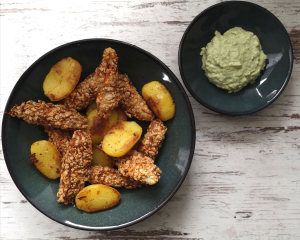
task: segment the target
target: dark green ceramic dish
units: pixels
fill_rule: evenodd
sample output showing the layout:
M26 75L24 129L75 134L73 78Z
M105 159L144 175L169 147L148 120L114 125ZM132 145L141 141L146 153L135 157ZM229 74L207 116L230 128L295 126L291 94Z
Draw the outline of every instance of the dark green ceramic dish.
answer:
M179 49L179 66L181 75L185 85L193 97L204 106L216 112L233 115L244 115L254 113L263 109L275 101L285 88L289 80L292 71L293 63L293 57L292 46L286 30L280 21L269 11L255 4L241 1L230 1L217 4L210 7L195 17L185 32L182 38ZM240 27L245 30L253 32L259 39L263 50L268 58L266 66L254 84L249 84L238 92L229 94L226 90L221 89L209 82L202 67L202 56L200 56L201 48L205 47L211 40L214 36L215 31L219 31L221 34L234 27Z
M143 85L153 80L157 80L163 83L171 93L176 104L176 114L174 118L165 122L168 129L165 140L156 162L162 172L161 178L157 184L134 190L118 189L121 194L121 201L116 207L92 214L81 211L70 205L58 204L56 195L59 185L59 180L50 180L43 176L29 160L30 146L34 141L48 139L43 127L29 124L17 118L13 118L6 114L3 118L2 131L2 140L4 156L10 175L19 189L32 205L52 219L67 226L87 230L109 230L123 228L139 222L152 215L167 203L179 188L188 172L193 156L195 144L195 125L193 113L190 103L184 90L177 78L161 61L149 53L135 46L118 41L105 39L90 39L69 43L59 47L47 53L29 67L16 84L8 100L5 111L9 111L14 105L29 100L40 100L50 101L44 96L42 85L44 79L52 66L64 57L71 57L77 60L82 64L83 69L81 80L85 79L101 62L103 50L108 47L115 49L119 57L119 72L128 74L136 88L139 92ZM139 122L145 131L150 122Z

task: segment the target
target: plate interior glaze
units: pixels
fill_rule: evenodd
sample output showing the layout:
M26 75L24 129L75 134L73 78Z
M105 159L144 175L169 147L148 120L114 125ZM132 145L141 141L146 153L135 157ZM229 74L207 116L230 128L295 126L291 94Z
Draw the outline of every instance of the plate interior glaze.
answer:
M116 229L128 226L140 221L151 215L161 208L176 192L187 174L193 155L195 143L195 126L193 112L186 94L175 75L158 59L142 49L119 41L103 39L92 39L69 43L59 47L49 52L36 61L21 77L14 88L8 101L5 111L9 111L15 104L20 104L25 101L32 100L36 101L40 99L49 102L48 98L43 93L42 82L52 66L63 58L72 57L81 63L83 69L80 81L84 80L89 74L93 73L95 69L101 62L104 49L108 47L115 49L119 57L119 73L127 73L136 88L140 92L143 85L153 80L157 80L164 84L173 97L176 104L176 114L174 118L164 123L168 129L165 140L155 164L163 171L159 182L155 185L134 190L118 189L121 194L121 202L115 207L107 210L94 213L88 213L78 210L75 206L58 204L56 195L59 187L59 180L49 180L39 172L34 165L29 162L30 147L33 142L40 140L48 139L43 127L29 124L17 118L13 118L6 114L4 115L2 129L2 140L5 159L8 169L15 183L24 196L39 210L46 215L56 221L71 227L87 230L107 230ZM143 128L144 134L150 122L139 122Z
M217 4L205 10L196 17L191 23L184 34L179 49L179 62L180 72L183 79L184 83L189 91L196 100L211 110L222 113L236 115L242 115L254 113L264 108L270 104L281 94L288 82L292 71L293 61L293 56L291 43L288 35L284 27L278 19L271 13L267 10L253 3L238 1L231 1ZM235 93L229 93L225 90L218 88L208 80L202 67L202 56L200 56L201 48L205 47L215 35L215 31L219 31L222 34L234 27L240 27L247 31L251 31L259 38L263 51L268 57L265 68L256 80L254 84L249 84L241 90Z

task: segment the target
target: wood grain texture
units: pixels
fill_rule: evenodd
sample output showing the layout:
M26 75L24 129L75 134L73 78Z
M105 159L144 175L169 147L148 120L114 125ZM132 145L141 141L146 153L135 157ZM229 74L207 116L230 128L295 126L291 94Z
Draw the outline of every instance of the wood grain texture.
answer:
M297 64L298 63L300 62L300 30L296 29L292 29L289 33L289 34L291 41L293 49L294 60Z
M300 158L299 154L300 114L300 2L292 0L253 0L253 2L265 7L277 16L287 29L294 49L294 69L289 83L283 93L271 106L260 112L247 116L233 117L215 113L202 106L188 94L193 108L196 122L196 148L191 168L182 186L169 203L154 215L142 222L128 228L115 231L101 232L93 232L77 230L58 224L45 216L29 204L14 184L9 174L1 150L0 155L0 198L1 210L0 239L176 239L200 239L204 240L217 239L281 240L300 239ZM213 0L162 1L154 0L126 1L45 1L2 0L0 5L1 29L0 44L1 56L1 104L0 108L1 120L9 94L22 73L38 58L53 48L71 41L90 38L108 38L120 40L136 45L155 55L169 67L181 81L178 66L178 47L182 36L189 23L195 16L206 8L221 1Z

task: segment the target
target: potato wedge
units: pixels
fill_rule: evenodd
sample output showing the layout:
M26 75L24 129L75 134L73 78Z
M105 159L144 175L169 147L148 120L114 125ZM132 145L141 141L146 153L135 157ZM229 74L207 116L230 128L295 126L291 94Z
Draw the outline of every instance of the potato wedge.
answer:
M102 148L104 152L110 156L116 157L120 157L126 154L135 144L140 138L142 133L142 129L136 122L132 121L130 122L125 121L118 123L111 128L105 135L102 144Z
M107 209L112 207L118 204L120 200L121 196L121 195L117 190L106 185L98 184L93 184L95 185L90 185L82 189L77 195L75 199L76 205L78 209L88 212L93 212Z
M114 167L114 159L106 154L98 145L93 145L92 148L93 154L93 158L91 164L94 165L100 165L104 167L106 166L110 167Z
M172 118L175 114L175 104L173 99L170 93L165 87L164 85L157 81L153 81L149 83L144 85L142 89L142 95L144 99L153 112L157 117L163 121L166 121Z
M68 96L73 90L79 81L82 70L80 63L70 57L63 59L54 65L50 70L43 83L43 87L44 93L51 101L58 101Z
M119 107L115 109L118 113L118 122L125 121L127 121L127 116L124 110L120 107Z
M97 108L97 106L96 101L92 101L88 106L86 111L86 115L90 115L88 114L93 110Z
M61 167L61 156L59 152L55 146L50 142L45 140L41 140L41 141L34 142L31 146L31 150L30 161L34 163L38 170L48 178L52 179L56 179L60 177Z
M114 125L118 122L118 114L116 110L112 111L110 116L106 119L100 118L97 113L97 109L95 109L91 111L87 117L88 121L87 123L88 125L86 131L91 134L92 143L95 145L101 143L106 132Z

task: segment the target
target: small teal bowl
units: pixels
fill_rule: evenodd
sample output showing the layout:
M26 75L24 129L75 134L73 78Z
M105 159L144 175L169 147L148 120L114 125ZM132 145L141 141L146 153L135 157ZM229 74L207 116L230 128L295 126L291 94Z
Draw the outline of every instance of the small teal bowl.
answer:
M81 63L83 69L80 81L84 80L89 74L93 73L95 69L100 63L102 59L103 50L108 47L115 49L119 58L119 72L128 74L137 90L141 90L143 85L153 80L157 80L164 84L173 97L176 105L176 114L174 118L164 122L168 129L165 140L157 158L156 163L162 171L161 177L157 184L133 190L118 188L121 195L120 204L110 209L93 213L86 213L70 205L58 204L56 195L59 187L59 180L51 180L42 175L29 160L31 144L36 141L49 139L43 127L29 124L17 118L13 118L4 113L2 128L2 141L4 157L10 174L16 185L27 200L40 211L50 218L62 224L79 229L100 231L117 229L130 226L143 220L155 213L165 205L177 191L187 175L193 156L195 144L195 125L193 112L187 96L182 86L176 77L165 64L149 53L135 46L120 41L105 39L89 39L69 43L59 47L47 53L30 66L19 79L12 92L6 105L5 112L9 111L15 104L20 104L25 101L32 100L36 101L40 99L49 102L48 98L44 95L42 85L45 77L52 66L63 58L72 57ZM145 133L150 122L138 121Z
M287 32L282 24L271 12L260 6L249 2L237 1L221 2L208 8L195 17L186 30L182 38L179 48L179 66L181 76L186 87L193 97L200 103L206 107L216 112L232 115L245 115L257 112L265 108L275 101L283 91L289 81L293 65L293 55L291 42ZM215 35L215 31L219 31L222 34L234 27L240 27L247 31L253 32L259 39L263 50L268 58L265 68L256 80L254 84L249 84L241 90L235 93L229 93L225 90L218 88L208 80L202 67L202 56L200 56L201 48L205 47Z

